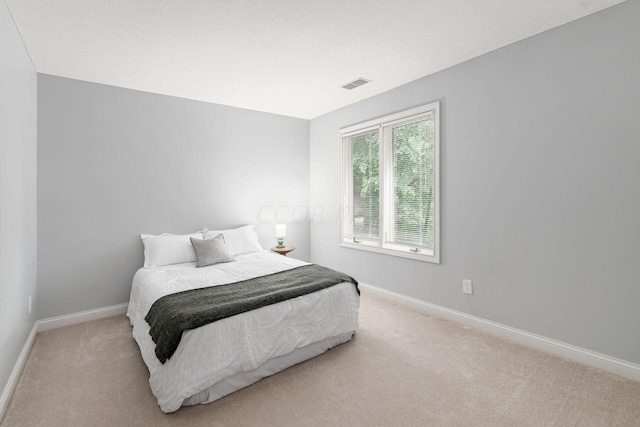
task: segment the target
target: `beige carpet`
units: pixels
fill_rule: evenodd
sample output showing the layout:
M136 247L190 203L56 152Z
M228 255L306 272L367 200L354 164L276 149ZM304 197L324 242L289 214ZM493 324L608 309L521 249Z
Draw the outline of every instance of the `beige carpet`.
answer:
M364 293L361 302L360 328L353 341L208 405L186 407L168 415L161 412L149 389L148 372L140 356L126 317L119 316L41 333L37 338L1 426L304 426L640 426L640 383L628 380L505 341L450 322L433 318Z

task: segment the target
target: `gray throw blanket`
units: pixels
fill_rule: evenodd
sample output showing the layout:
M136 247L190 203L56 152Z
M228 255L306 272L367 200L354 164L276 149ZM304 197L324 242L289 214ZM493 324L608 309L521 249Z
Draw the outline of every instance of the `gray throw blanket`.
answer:
M258 308L318 291L343 282L353 283L359 295L358 282L346 274L315 264L311 264L272 274L234 283L184 291L162 297L154 303L145 318L150 326L150 333L156 345L155 353L163 365L173 354L177 348L184 331L197 328L216 321Z

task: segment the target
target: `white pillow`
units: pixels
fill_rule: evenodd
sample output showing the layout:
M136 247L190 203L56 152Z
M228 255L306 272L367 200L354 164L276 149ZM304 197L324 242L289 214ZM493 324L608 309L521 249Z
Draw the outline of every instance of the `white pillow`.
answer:
M160 266L190 262L195 262L197 258L195 251L191 243L190 238L203 239L203 232L201 231L185 235L177 235L166 233L159 235L154 235L142 234L141 237L144 247L144 267L149 267Z
M264 250L260 244L254 225L247 225L235 229L219 230L204 230L204 239L210 239L215 238L218 234L223 234L226 246L229 250L231 256L234 256L246 253L255 252Z

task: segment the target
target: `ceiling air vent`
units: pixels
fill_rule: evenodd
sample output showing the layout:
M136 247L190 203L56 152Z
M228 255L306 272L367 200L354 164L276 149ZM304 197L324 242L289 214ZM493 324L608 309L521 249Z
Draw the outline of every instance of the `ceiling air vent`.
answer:
M351 90L355 88L370 82L372 81L361 77L357 79L342 86L341 87L345 89Z

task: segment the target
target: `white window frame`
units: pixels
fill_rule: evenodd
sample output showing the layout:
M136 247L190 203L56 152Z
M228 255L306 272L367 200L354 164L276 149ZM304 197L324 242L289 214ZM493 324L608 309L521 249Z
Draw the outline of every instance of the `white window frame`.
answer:
M340 160L340 246L355 249L439 264L440 260L440 116L440 103L438 101L421 106L383 117L340 129L339 134ZM390 177L384 175L385 155L384 128L396 122L406 121L419 116L433 114L434 118L434 241L433 251L425 250L413 251L411 246L398 244L386 243L385 238L386 229L390 227L389 222L385 220L385 211L389 210L391 205L385 201L386 193L385 184L390 185ZM379 239L360 239L346 231L350 222L352 205L347 189L351 184L347 178L347 164L351 172L351 161L350 156L345 155L344 138L371 130L378 129L379 135L380 187L379 192L380 196L379 219L380 234Z

